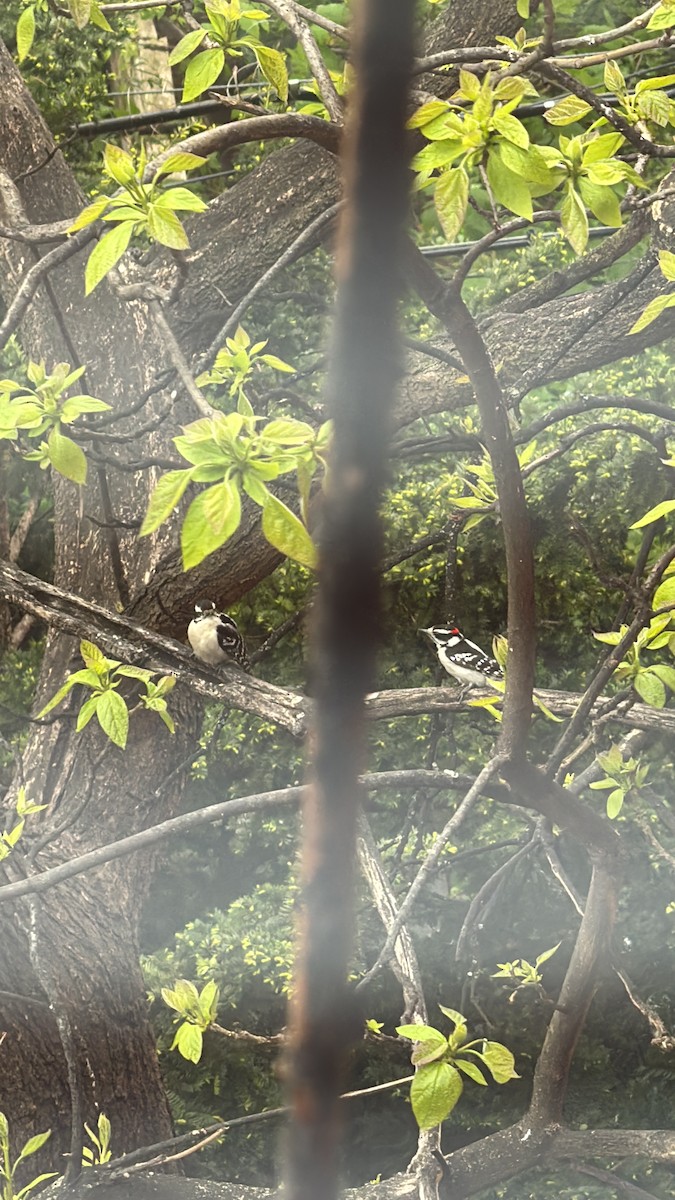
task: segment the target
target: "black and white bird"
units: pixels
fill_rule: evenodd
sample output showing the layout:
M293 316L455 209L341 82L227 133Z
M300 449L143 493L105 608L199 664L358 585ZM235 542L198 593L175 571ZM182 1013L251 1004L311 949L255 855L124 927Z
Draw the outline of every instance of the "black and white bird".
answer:
M247 672L251 669L245 644L235 622L227 613L219 612L213 602L205 601L195 605L195 615L188 626L187 635L193 651L200 660L212 666L229 665L235 664Z
M462 686L463 691L467 688L488 686L492 680L504 681L504 674L496 660L482 651L480 647L463 636L458 627L433 626L421 630L434 645L440 662L446 671L455 677Z

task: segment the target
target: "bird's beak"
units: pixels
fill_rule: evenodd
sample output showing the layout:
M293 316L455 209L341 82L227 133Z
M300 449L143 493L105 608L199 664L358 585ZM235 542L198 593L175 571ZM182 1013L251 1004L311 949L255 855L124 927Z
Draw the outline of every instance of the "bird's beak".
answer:
M431 633L429 628L418 628L418 632L422 632L424 634L431 640L433 640Z

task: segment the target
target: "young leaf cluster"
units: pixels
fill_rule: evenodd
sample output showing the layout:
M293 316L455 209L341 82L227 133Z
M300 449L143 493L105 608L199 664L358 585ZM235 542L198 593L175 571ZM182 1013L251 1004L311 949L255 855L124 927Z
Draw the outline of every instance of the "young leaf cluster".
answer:
M619 681L628 681L646 704L659 709L665 706L668 689L675 693L675 667L664 663L645 665L642 659L642 654L667 649L675 657L675 631L671 626L671 613L663 613L652 618L648 626L640 631L635 641L613 675ZM654 599L654 608L675 602L675 576L670 576L657 589ZM618 644L627 631L627 625L622 625L620 630L593 634L597 640L611 646Z
M619 746L612 746L607 752L597 755L597 762L607 774L603 779L591 782L590 788L596 790L609 790L606 805L607 817L612 820L618 816L629 793L638 793L648 774L649 766L632 757L625 760Z
M260 363L282 372L294 369L274 355L262 353L267 342L252 343L241 327L218 355L213 369L199 377L198 383L224 384L237 399L237 411L227 414L218 412L183 427L183 435L174 438L174 445L191 466L164 474L153 492L140 533L141 537L153 532L170 517L191 482L210 484L192 500L182 525L181 542L184 570L193 567L226 542L240 525L242 490L262 509L262 532L270 543L284 555L311 569L316 563L316 549L307 528L310 491L317 468L325 469L325 458L330 432L329 422L315 430L307 423L291 418L278 418L261 427L242 386ZM298 518L266 485L291 470L296 472L303 521Z
M182 1057L196 1064L200 1061L203 1045L203 1033L215 1020L217 1014L218 988L213 980L208 981L199 993L191 981L179 978L173 989L162 988L161 993L165 1003L176 1011L183 1020L178 1026L171 1048L178 1050Z
M124 254L133 234L146 234L151 240L175 250L186 250L189 243L184 227L177 215L178 211L203 212L206 208L204 201L188 188L179 186L161 189L160 181L171 173L193 170L207 161L201 156L185 152L177 152L168 156L158 168L150 182L144 184L143 177L147 163L145 148L141 148L137 163L125 150L112 144L105 144L103 172L123 190L113 196L100 195L80 213L68 230L72 233L100 219L116 225L100 239L90 254L85 271L85 295L91 293Z
M272 85L284 105L288 100L288 75L284 56L280 51L266 46L250 32L251 28L269 19L269 13L256 9L242 9L239 0L205 0L205 13L208 24L199 29L189 31L173 49L168 62L172 66L192 55L207 38L210 47L201 50L191 58L186 70L182 98L183 103L194 100L215 83L223 71L227 60L242 57L247 50L252 53L264 78Z
M201 374L196 381L199 386L214 384L228 387L230 396L239 399L243 391L244 386L250 379L257 367L266 366L279 371L294 374L295 368L275 355L262 352L268 343L266 339L252 344L249 336L240 325L234 336L226 339L225 348L219 351L212 369Z
M21 787L18 792L15 809L18 820L9 831L4 830L0 836L0 862L7 858L16 845L22 835L25 824L25 818L30 815L41 811L48 806L34 804L26 799L25 788Z
M517 981L517 985L509 998L509 1002L513 1002L518 991L530 987L534 987L541 990L542 977L539 968L555 954L561 943L559 942L554 946L535 958L534 965L523 959L516 959L511 962L497 964L498 970L492 974L491 978L505 978L515 982Z
M0 1111L0 1200L23 1200L39 1185L48 1179L55 1177L58 1172L52 1172L41 1174L17 1191L14 1181L17 1169L22 1162L35 1153L45 1144L51 1134L51 1130L35 1135L27 1140L15 1160L11 1161L9 1126L7 1118L4 1113Z
M52 466L62 475L76 484L85 484L87 475L87 462L82 448L62 431L62 426L72 424L80 415L110 410L110 405L85 393L66 398L65 394L87 369L83 366L71 372L69 364L57 363L50 375L46 374L44 363L29 362L27 369L28 380L34 385L33 389L9 379L0 380L0 439L18 440L21 433L31 439L46 437L35 450L23 452L26 459L38 462L42 470Z
M155 684L152 679L154 672L108 659L96 645L83 639L80 644L80 652L86 667L70 674L63 685L40 712L39 717L43 717L54 708L69 694L73 687L79 684L89 689L91 693L81 706L77 720L76 729L79 733L95 715L101 728L115 745L124 748L127 741L130 715L127 703L117 690L125 677L135 679L145 686L145 693L140 696L139 701L145 708L157 713L172 734L175 729L173 720L167 709L166 697L176 684L175 676L164 676Z
M514 1058L511 1052L500 1043L481 1039L467 1041L467 1025L464 1017L455 1010L439 1005L441 1010L453 1023L454 1029L449 1038L432 1026L412 1024L397 1027L397 1033L415 1043L411 1059L416 1071L411 1087L411 1106L420 1129L430 1129L445 1120L454 1109L463 1092L463 1074L482 1086L488 1085L479 1063L489 1071L496 1083L505 1083L518 1076L514 1069Z
M588 209L604 226L617 227L623 223L615 185L629 183L641 187L645 186L632 166L616 157L625 139L620 133L598 133L604 119L594 123L589 130L573 138L560 135L558 147L533 144L527 129L514 112L525 95L538 95L532 84L520 77L506 77L494 83L493 73L488 72L481 82L472 72L461 70L459 88L449 101L431 100L415 112L408 123L430 142L412 160L419 188L433 187L436 212L445 235L450 241L459 233L467 213L471 172L481 171L492 203L525 220L533 221L535 199L562 191L559 204L561 227L574 252L582 253L588 240ZM575 97L566 97L546 113L547 122L563 126L576 121L589 110L589 106Z
M96 1132L85 1122L84 1128L92 1143L93 1149L85 1144L82 1148L82 1166L89 1166L100 1165L109 1161L113 1155L110 1147L111 1135L111 1124L105 1113L99 1113Z

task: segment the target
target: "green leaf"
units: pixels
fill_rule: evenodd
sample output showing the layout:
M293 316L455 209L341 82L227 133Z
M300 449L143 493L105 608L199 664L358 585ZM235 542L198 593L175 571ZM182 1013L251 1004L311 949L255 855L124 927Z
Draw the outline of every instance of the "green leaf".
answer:
M449 241L453 240L461 228L464 221L468 203L469 187L469 180L466 172L462 166L443 173L436 185L434 196L435 207L445 236Z
M439 1003L439 1009L448 1019L452 1021L454 1026L463 1025L461 1026L466 1026L466 1021L464 1016L458 1011L443 1005Z
M607 90L615 93L626 92L626 86L624 77L618 65L613 61L608 59L605 63L604 68L604 83Z
M206 203L187 187L170 187L157 198L153 203L154 208L200 212L205 211L207 207Z
M502 108L497 108L493 115L492 122L495 129L510 142L525 150L529 147L530 141L527 131L522 123L512 114L507 112Z
M585 167L592 163L598 163L612 158L623 144L625 140L622 134L614 132L595 136L586 146L583 152L583 163Z
M110 667L109 661L97 645L87 640L80 640L80 652L86 666L91 669L99 676L103 675Z
M153 532L168 519L180 501L191 479L191 471L187 469L170 471L160 478L150 498L147 511L139 533L140 538Z
M660 268L665 278L671 282L675 282L675 254L667 250L659 250L659 262Z
M273 354L264 354L260 356L259 361L276 370L287 373L295 373L296 369L295 367L285 362Z
M23 61L29 53L32 47L36 31L35 8L33 4L22 11L18 19L16 29L16 35L17 55L19 63Z
M200 493L193 501L188 509L181 531L181 546L184 570L189 570L222 545L225 539L221 533L215 530L205 510L205 497L209 495L207 491Z
M623 224L622 217L617 196L608 187L597 186L581 177L578 181L580 194L584 203L602 224L608 227L618 228Z
M588 221L585 208L577 192L572 185L568 183L565 197L561 206L561 226L568 241L577 254L582 254L587 245L588 237Z
M531 193L524 180L507 166L502 157L502 152L507 143L503 143L493 148L490 152L488 159L487 170L488 182L496 200L510 211L527 220L532 221L533 210Z
M100 695L98 692L88 698L83 704L79 711L76 726L76 731L80 732L85 728L96 712Z
M112 26L110 25L105 16L101 11L97 0L91 0L90 20L93 25L107 32L113 32Z
M156 171L154 178L156 180L164 175L172 173L192 170L206 163L207 159L202 156L187 152L181 151L177 151L166 158ZM171 55L169 61L171 63Z
M426 1067L418 1069L412 1082L410 1094L412 1109L420 1129L430 1129L444 1121L455 1107L463 1091L463 1084L461 1076L455 1068L448 1063L433 1063Z
M630 334L639 332L650 324L667 308L675 307L675 292L671 295L659 296L650 301L641 315L636 321L629 331ZM635 525L630 528L635 528L639 526Z
M219 48L202 51L191 60L186 71L182 101L184 103L191 101L200 95L215 82L223 71L225 59L224 51Z
M675 23L675 7L668 4L662 4L651 17L646 27L647 30L656 29L664 29L671 28Z
M631 529L641 528L654 522L675 510L675 500L668 500L660 503L650 510L641 518L630 526Z
M84 28L89 21L91 9L91 0L68 0L68 5L75 24L78 29Z
M133 230L133 222L127 221L118 225L103 236L92 251L87 262L85 273L85 295L89 295L114 266L127 249Z
M535 962L536 968L542 965L547 961L556 953L562 943L558 942L556 945L544 952L536 958Z
M606 806L606 811L607 817L611 820L615 819L619 814L624 802L624 792L620 789L616 789L607 797Z
M641 671L634 677L633 686L640 697L650 706L659 709L665 707L666 697L666 689L661 680L649 670L645 669Z
M121 748L125 747L128 735L129 713L125 701L113 688L104 692L99 696L96 712L100 726L113 743Z
M23 1187L16 1195L14 1200L24 1200L32 1190L41 1183L51 1178L55 1178L58 1174L58 1172L47 1172L39 1175L28 1184Z
M655 591L651 607L655 610L668 605L675 604L675 575L671 575L662 582Z
M406 125L408 129L422 128L431 121L447 112L448 108L447 102L438 99L434 99L424 104L417 109L409 119Z
M296 515L274 495L269 492L263 508L262 521L263 534L272 545L283 554L309 568L315 568L317 560L316 549L308 531Z
M61 433L56 425L52 430L47 440L49 459L55 469L66 478L79 485L86 484L87 468L86 458L80 446L66 436Z
M228 478L203 491L203 509L206 519L214 532L220 536L221 544L228 540L239 526L241 519L241 498L239 489L234 479Z
M173 249L182 250L189 248L189 242L182 224L172 211L164 209L153 202L149 207L147 228L150 235L159 243Z
M530 13L530 0L517 0L516 7L517 12L521 19L525 20L529 19Z
M37 1134L27 1140L22 1149L14 1164L14 1169L22 1161L39 1150L44 1145L51 1135L51 1129L43 1133Z
M675 692L675 668L666 664L657 664L650 668L651 673L656 676L672 691Z
M460 1058L456 1058L454 1064L457 1068L477 1083L487 1087L487 1082L479 1067L472 1061Z
M87 205L73 221L72 226L68 226L68 233L76 233L78 229L82 229L98 219L105 210L110 202L109 197L105 196L101 196L90 204Z
M547 123L557 126L564 126L579 121L591 111L591 105L576 96L570 95L562 99L551 107L544 115Z
M641 117L651 121L663 128L669 124L671 113L671 100L667 93L658 91L645 92L639 97L637 104Z
M480 1056L497 1083L504 1083L513 1078L520 1078L515 1071L515 1060L513 1054L506 1047L499 1043L486 1040L483 1044Z
M203 40L207 32L205 28L201 28L189 32L178 42L169 55L168 62L170 67L184 60ZM171 170L178 170L184 168L172 167Z
M433 1027L423 1024L406 1024L396 1027L396 1033L403 1037L407 1038L414 1042L427 1042L437 1044L440 1040L447 1045L447 1040L441 1032Z
M203 1035L201 1029L193 1024L185 1023L179 1027L171 1048L177 1048L182 1056L187 1060L196 1064L200 1061L203 1044Z
M133 160L129 154L119 146L107 142L104 148L104 170L110 177L122 187L133 181L136 176Z
M258 45L253 49L261 71L264 76L275 89L282 103L286 104L288 100L288 74L283 53L279 51L263 45Z

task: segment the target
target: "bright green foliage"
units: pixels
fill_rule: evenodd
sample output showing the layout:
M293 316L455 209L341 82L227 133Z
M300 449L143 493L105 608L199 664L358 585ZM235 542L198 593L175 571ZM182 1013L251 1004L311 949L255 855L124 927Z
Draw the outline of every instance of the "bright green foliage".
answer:
M613 60L607 60L604 70L604 84L608 91L614 93L618 101L618 111L631 124L650 122L660 127L675 123L675 103L664 89L670 87L675 81L675 74L641 79L636 84L634 92L630 92L620 67Z
M561 943L558 941L557 945L537 956L533 964L522 958L513 960L512 962L498 963L498 970L492 974L491 978L504 978L518 982L509 999L512 1003L518 991L530 987L535 987L541 991L542 975L538 969L555 954Z
M111 1124L105 1113L99 1113L96 1132L85 1122L84 1128L93 1145L93 1149L85 1145L82 1149L82 1166L89 1166L100 1165L109 1161L113 1155L110 1148L111 1132Z
M671 28L675 23L675 5L669 0L663 0L656 10L651 16L646 28L649 30L659 30Z
M34 385L33 389L9 379L0 380L0 439L19 440L20 435L33 439L47 435L46 440L41 441L37 450L23 451L26 460L37 461L42 469L52 466L65 477L78 484L86 483L87 469L86 458L80 446L62 432L62 426L72 424L80 415L110 410L110 405L85 393L69 397L64 395L85 372L85 366L71 372L69 364L57 363L51 374L46 374L44 363L37 364L30 362L27 369L28 378Z
M175 1010L183 1020L176 1032L171 1048L176 1048L183 1057L197 1064L201 1057L203 1042L203 1032L213 1024L217 1015L218 995L218 987L213 980L208 981L199 993L194 985L189 980L179 979L173 989L162 988L161 994L166 1004Z
M618 816L629 793L637 794L645 780L649 770L649 766L632 757L625 760L619 747L614 745L605 753L597 755L597 762L607 774L604 778L590 784L590 789L610 791L605 805L608 818L613 820ZM672 676L675 680L675 671Z
M646 704L656 708L664 708L668 689L675 692L675 666L664 664L644 665L641 654L666 649L675 657L675 631L672 627L672 617L669 612L652 618L648 627L642 629L614 673L614 677L619 681L627 680ZM627 632L627 625L622 625L620 630L594 634L595 639L615 647ZM675 578L671 577L663 583L655 595L655 607L661 607L664 596L670 596L675 590ZM661 593L658 602L656 598Z
M256 368L264 365L279 371L294 374L295 368L274 355L261 353L268 343L266 339L252 345L248 333L239 325L234 336L226 339L226 348L219 351L212 369L201 374L196 381L199 386L214 384L228 386L230 396L240 398L245 384L250 380Z
M218 412L184 427L183 436L174 438L174 444L191 467L166 473L155 488L140 532L142 536L150 534L169 518L190 483L210 483L190 504L183 523L181 541L184 569L190 569L225 543L240 525L242 489L262 510L262 526L265 537L279 552L307 567L314 567L317 553L307 528L309 500L312 482L318 468L325 470L330 427L326 422L317 432L309 424L292 418L278 418L257 429L260 418L256 417L243 387L260 364L286 372L294 369L274 355L262 353L267 341L251 344L248 335L239 327L234 338L227 339L226 348L218 353L214 368L200 376L198 383L227 384L230 397L237 397L237 412L226 414ZM268 490L267 482L295 470L303 520L299 519L285 504Z
M14 1179L17 1169L22 1162L35 1153L43 1146L50 1136L51 1130L35 1135L27 1140L16 1159L12 1162L10 1154L10 1140L8 1120L4 1113L0 1112L0 1200L23 1200L40 1184L47 1180L56 1176L57 1172L52 1172L41 1174L23 1187L17 1190L14 1183Z
M117 690L124 678L136 679L145 686L145 693L139 697L139 703L158 714L172 734L175 727L167 708L165 696L174 688L176 681L175 676L162 676L156 685L151 679L155 672L107 659L96 645L83 639L80 644L80 651L86 667L70 674L65 683L41 711L40 717L45 715L59 704L70 692L75 685L80 684L90 689L91 694L83 703L79 712L76 728L79 733L95 715L102 729L114 744L122 748L126 745L130 713L126 702Z
M16 845L23 832L26 816L42 811L48 806L38 805L26 800L25 787L19 787L15 808L18 820L9 831L4 830L0 836L0 862L7 858Z
M136 162L124 149L108 143L104 151L104 173L123 190L112 197L100 195L82 211L70 227L69 232L75 232L100 219L117 225L103 236L90 254L85 271L85 294L89 295L125 253L133 234L145 233L151 240L175 250L188 249L189 242L182 223L176 215L177 211L203 212L207 205L191 190L181 186L161 189L160 182L164 176L197 168L206 161L203 157L185 152L170 154L157 169L149 183L142 182L147 163L144 146Z
M439 1004L440 1009L453 1023L454 1031L448 1038L432 1026L412 1024L397 1027L396 1033L416 1043L411 1058L416 1071L411 1087L410 1099L414 1114L420 1129L429 1129L445 1120L454 1109L463 1091L462 1073L484 1087L488 1085L482 1071L469 1055L479 1060L490 1072L497 1083L504 1083L519 1077L514 1070L514 1058L510 1051L499 1043L478 1039L468 1043L466 1019L454 1010Z
M460 70L460 87L449 102L433 99L416 111L408 123L410 128L418 128L429 143L413 158L418 187L433 187L437 214L446 237L451 240L459 233L466 217L472 172L482 169L493 202L527 221L533 221L534 199L562 190L563 196L559 204L561 228L576 253L583 253L588 239L587 208L605 226L616 227L623 223L615 187L626 182L641 187L645 186L631 165L615 158L625 139L618 133L598 133L597 124L577 137L559 136L559 147L533 144L527 129L513 112L527 95L536 95L536 89L521 77L508 77L495 84L489 71L481 81L472 72ZM575 122L589 111L589 104L567 96L545 114L548 122L557 126Z
M284 55L278 50L266 46L248 31L258 24L269 20L269 14L264 11L251 8L242 10L239 0L205 0L205 9L208 25L186 34L174 48L169 57L169 65L174 65L189 57L208 37L209 48L202 50L191 58L186 71L182 99L184 103L195 99L215 83L224 69L226 58L242 57L247 49L255 58L261 73L273 87L284 105L288 100L288 76ZM244 33L239 36L240 25Z
M20 63L25 59L32 49L36 32L36 12L46 12L48 7L45 0L37 0L25 7L20 15L16 27L17 56ZM78 30L84 28L89 22L108 32L113 32L105 16L101 11L98 0L64 0Z

